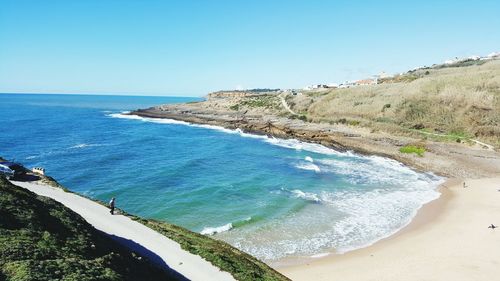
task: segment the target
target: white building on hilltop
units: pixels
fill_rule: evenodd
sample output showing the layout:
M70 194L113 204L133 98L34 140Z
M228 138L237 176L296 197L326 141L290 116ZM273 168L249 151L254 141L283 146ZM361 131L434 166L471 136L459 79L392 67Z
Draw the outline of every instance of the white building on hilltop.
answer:
M500 52L494 52L492 53L491 53L487 56L489 59L493 59L500 58Z

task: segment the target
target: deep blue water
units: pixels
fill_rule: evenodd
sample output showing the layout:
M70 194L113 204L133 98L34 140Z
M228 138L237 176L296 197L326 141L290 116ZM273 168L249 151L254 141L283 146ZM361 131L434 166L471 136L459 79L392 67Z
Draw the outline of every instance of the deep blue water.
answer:
M308 256L332 249L343 251L367 245L392 233L407 224L422 204L436 198L438 194L435 190L441 179L430 174L417 173L395 161L373 156L369 157L348 153L339 153L319 145L303 143L295 140L283 140L251 135L209 126L198 126L170 120L157 120L123 116L121 112L164 103L175 103L201 100L196 98L108 96L0 94L0 156L17 161L27 166L43 166L46 172L71 190L106 201L113 196L117 197L117 205L130 213L175 223L196 231L212 234L264 260L271 261L291 255Z

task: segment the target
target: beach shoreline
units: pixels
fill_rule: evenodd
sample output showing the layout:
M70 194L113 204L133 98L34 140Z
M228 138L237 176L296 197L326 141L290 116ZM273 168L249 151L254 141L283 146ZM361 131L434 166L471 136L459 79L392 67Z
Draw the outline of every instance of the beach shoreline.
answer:
M440 187L441 196L422 207L410 223L395 234L380 240L370 246L341 254L334 254L310 260L306 263L277 267L278 271L293 280L401 280L486 280L498 273L500 258L493 249L500 248L500 233L495 229L487 228L491 224L500 225L500 220L497 215L500 211L500 178L487 178L483 179L466 179L466 189L462 184L465 180L457 179L450 179Z
M450 182L456 182L460 179L451 179L443 178L444 181L437 186L432 189L440 193L437 198L431 199L418 208L409 220L403 224L400 228L394 229L393 232L387 234L387 235L369 243L357 246L352 249L348 249L345 253L356 251L372 246L397 236L413 228L417 225L421 223L419 219L422 215L422 213L426 213L428 209L437 209L433 206L441 206L441 203L450 195L446 191L446 186L450 184ZM318 260L329 257L343 255L344 253L336 253L334 249L325 249L310 256L290 256L271 261L267 261L271 266L278 269L290 267L290 266L306 264L312 261ZM221 126L213 125L206 126L205 124L196 123L166 118L160 118L166 120L166 122L172 122L172 124L179 124L189 126L198 126L205 128L227 131L231 130ZM140 116L124 114L113 114L112 117L130 119L141 119ZM259 135L264 138L267 136ZM244 133L241 130L239 134ZM238 132L236 128L235 132Z
M336 252L335 249L326 249L322 252L311 256L294 256L281 259L275 262L269 263L272 267L280 271L313 263L320 262L324 260L333 259L331 260L341 259L345 256L376 246L382 246L403 235L406 235L428 224L432 224L433 220L445 210L449 201L453 196L448 189L450 186L464 182L460 179L446 179L443 183L438 186L439 197L424 204L417 210L415 216L411 218L408 223L393 233L374 242L365 246L343 252Z
M500 187L500 154L496 151L464 144L442 142L426 141L427 150L424 157L399 153L399 148L406 143L413 141L405 137L369 133L357 135L352 135L347 132L339 133L338 127L321 124L309 124L298 120L288 121L275 116L266 116L242 121L221 112L207 110L202 103L197 103L200 108L189 105L167 105L128 113L145 118L164 118L196 124L219 126L223 128L287 139L293 138L301 141L316 143L341 151L351 150L364 155L376 155L390 158L419 171L431 171L448 179L439 187L440 197L423 205L409 223L395 233L379 240L371 245L342 254L320 253L315 257L283 259L270 264L281 273L293 280L477 280L486 280L488 276L499 273L494 265L500 265L500 259L489 251L491 243L500 248L500 241L497 234L496 240L487 239L468 242L466 238L483 236L492 230L487 228L491 223L500 224L491 214L494 210L490 207L482 208L474 207L478 203L495 199L476 185L488 185L487 192L500 195L494 187ZM463 188L462 184L465 178L466 184L473 183L471 188ZM465 237L457 237L456 233L465 233ZM475 194L463 196L464 191ZM481 222L481 216L490 218ZM483 253L486 253L487 262L484 261ZM266 123L274 122L272 126L266 126ZM474 225L473 229L462 229ZM446 243L440 243L444 236ZM468 218L460 221L461 216ZM472 212L474 219L469 218ZM460 248L463 243L466 247Z

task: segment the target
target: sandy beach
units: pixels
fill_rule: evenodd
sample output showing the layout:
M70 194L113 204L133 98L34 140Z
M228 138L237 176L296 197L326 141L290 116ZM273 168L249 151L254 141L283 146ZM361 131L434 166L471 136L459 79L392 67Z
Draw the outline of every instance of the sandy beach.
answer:
M293 280L450 280L500 280L500 228L494 229L488 228L489 224L500 225L500 178L465 180L466 184L464 189L462 180L450 180L442 186L440 198L424 206L410 224L398 233L371 246L341 255L332 255L312 260L302 265L279 268L280 272Z

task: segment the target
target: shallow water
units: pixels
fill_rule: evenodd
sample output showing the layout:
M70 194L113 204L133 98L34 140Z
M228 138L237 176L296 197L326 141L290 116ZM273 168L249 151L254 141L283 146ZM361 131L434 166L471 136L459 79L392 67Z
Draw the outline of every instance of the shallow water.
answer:
M197 100L192 98L50 95L14 95L0 94L1 125L0 144L0 155L30 166L43 166L50 175L72 190L102 200L115 196L119 207L133 214L171 222L208 235L214 235L266 261L273 261L291 255L313 255L332 248L341 252L367 245L391 234L408 223L421 205L440 196L436 189L442 179L431 174L416 172L395 161L375 156L362 156L351 153L340 153L320 145L257 136L211 126L189 124L171 120L148 119L122 115L121 112L163 103L183 102Z

